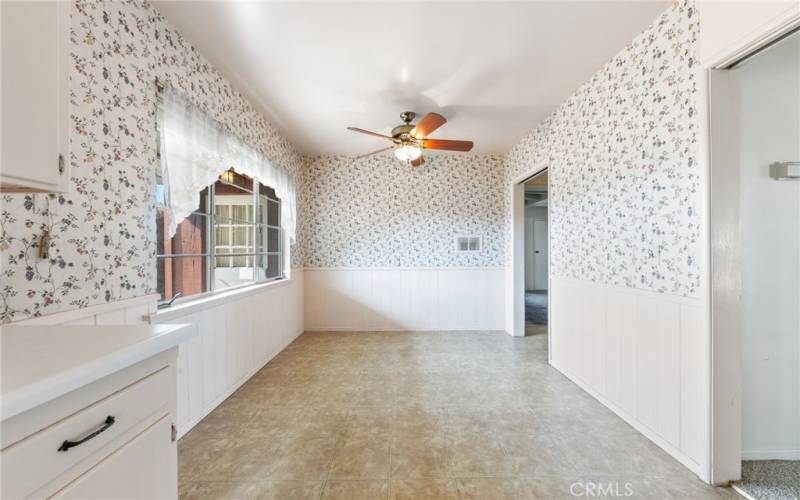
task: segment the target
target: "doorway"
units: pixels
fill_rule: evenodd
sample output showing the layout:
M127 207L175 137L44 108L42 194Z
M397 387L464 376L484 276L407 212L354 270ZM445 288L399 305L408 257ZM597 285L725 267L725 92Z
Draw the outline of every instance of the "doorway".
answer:
M548 174L545 170L523 182L524 190L524 256L525 278L524 283L525 291L525 336L547 334L548 316L548 266L549 254L548 231Z
M715 458L727 467L716 481L735 479L734 488L752 499L800 498L800 32L794 32L727 68L711 72L712 188L712 320L715 364L725 367L726 377L721 379L716 368L714 390L719 394L735 394L734 403L714 412Z

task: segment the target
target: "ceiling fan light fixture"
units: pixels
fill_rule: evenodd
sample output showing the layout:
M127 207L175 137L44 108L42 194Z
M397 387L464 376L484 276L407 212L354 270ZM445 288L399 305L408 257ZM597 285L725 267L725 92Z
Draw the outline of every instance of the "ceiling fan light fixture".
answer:
M421 149L416 146L407 144L395 149L394 153L397 158L402 161L408 163L412 161L417 160L421 155Z

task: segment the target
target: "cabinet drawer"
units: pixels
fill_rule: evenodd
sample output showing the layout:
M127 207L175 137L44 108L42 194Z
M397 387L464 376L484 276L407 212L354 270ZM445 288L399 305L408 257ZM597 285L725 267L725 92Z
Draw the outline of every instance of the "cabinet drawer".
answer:
M55 494L53 498L64 499L115 499L120 498L143 499L173 499L177 497L177 454L176 443L171 441L171 423L168 417L163 418L128 442L96 466Z
M32 494L49 482L57 478L66 482L87 470L131 437L131 432L141 432L142 423L149 424L169 413L170 389L175 386L169 382L169 369L163 369L18 442L2 451L2 498L22 498ZM88 437L83 443L63 449L66 441L74 443Z

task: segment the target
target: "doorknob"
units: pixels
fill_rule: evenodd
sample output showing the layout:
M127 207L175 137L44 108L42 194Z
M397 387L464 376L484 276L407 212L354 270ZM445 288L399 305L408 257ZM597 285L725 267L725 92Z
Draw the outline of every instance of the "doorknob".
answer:
M535 253L538 254L541 252L539 250L535 250Z

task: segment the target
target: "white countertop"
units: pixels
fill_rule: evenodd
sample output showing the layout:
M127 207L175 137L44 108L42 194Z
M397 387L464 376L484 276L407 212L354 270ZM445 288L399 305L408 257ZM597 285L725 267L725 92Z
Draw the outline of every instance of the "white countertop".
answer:
M42 326L3 326L0 331L0 420L5 420L173 347L196 334L196 328L190 324L170 324L146 325L122 326L68 326L64 325Z

